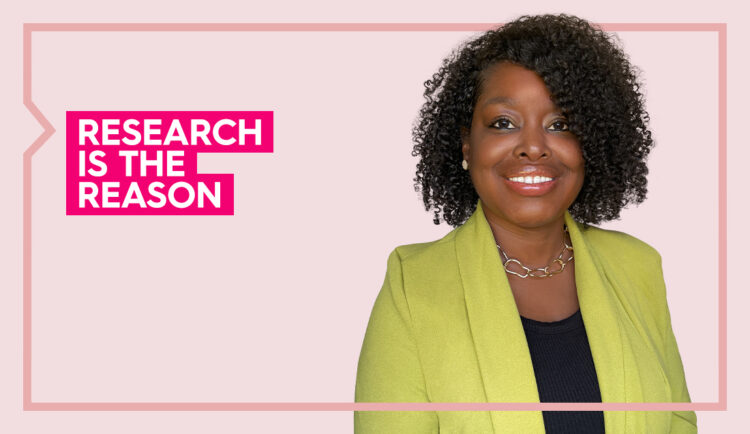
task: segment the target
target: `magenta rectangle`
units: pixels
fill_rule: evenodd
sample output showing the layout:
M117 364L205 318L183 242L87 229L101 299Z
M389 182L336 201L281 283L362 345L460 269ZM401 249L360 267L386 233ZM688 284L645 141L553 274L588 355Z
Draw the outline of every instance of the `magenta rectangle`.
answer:
M191 148L198 152L229 152L252 153L259 152L268 153L273 152L273 111L67 111L66 116L66 141L69 145L73 141L78 142L78 122L88 120L95 122L99 127L94 135L99 144L94 144L88 139L78 146L109 148L114 147L126 147L130 149L162 147L172 149ZM154 143L148 144L145 136L140 138L135 145L124 142L133 138L123 127L130 120L134 121L130 129L143 135L146 122L152 120L149 137ZM195 144L181 145L178 132L169 143L165 143L172 125L179 125L183 132L187 141ZM112 121L107 129L112 132L108 136L110 141L122 143L108 145L103 143L103 131L102 124L107 120ZM240 134L241 122L249 130L260 124L260 137L252 133ZM191 135L191 126L195 127L196 133L201 133L203 124L211 128L204 134ZM234 141L230 145L221 141Z
M67 111L66 116L66 215L234 215L234 187L232 174L198 174L197 169L197 154L202 153L268 153L273 151L273 111Z

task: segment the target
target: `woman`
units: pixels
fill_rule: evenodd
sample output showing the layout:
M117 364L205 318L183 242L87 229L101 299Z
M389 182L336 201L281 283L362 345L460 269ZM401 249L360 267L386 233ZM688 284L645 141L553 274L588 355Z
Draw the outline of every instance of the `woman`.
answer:
M603 31L576 17L547 15L521 18L466 43L426 84L426 101L414 132L414 155L420 157L416 180L427 209L457 228L436 242L399 246L389 257L385 282L373 308L358 365L356 402L690 402L682 365L671 326L659 254L645 243L626 234L589 226L616 218L625 204L643 202L646 194L646 158L653 144L636 74L622 51ZM528 412L357 412L354 431L386 433L457 432L482 433L496 432L529 433L545 432L696 433L696 415L692 412Z

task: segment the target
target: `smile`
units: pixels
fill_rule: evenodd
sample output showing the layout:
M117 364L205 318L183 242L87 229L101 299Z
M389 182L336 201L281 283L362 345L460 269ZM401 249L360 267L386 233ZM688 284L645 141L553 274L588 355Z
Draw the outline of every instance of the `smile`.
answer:
M523 177L519 176L517 177L512 177L507 179L511 181L519 183L530 184L536 184L548 182L553 180L553 178L544 176L527 176Z
M558 178L536 175L538 176L515 176L504 179L510 189L521 196L529 196L531 197L544 195L551 191L558 182Z

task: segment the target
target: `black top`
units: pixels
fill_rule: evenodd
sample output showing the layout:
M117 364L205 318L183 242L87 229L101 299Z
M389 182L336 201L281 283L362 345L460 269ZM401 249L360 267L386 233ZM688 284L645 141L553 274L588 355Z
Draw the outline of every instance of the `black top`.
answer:
M543 322L521 317L529 348L541 402L602 402L596 372L580 310L570 317L556 322ZM543 411L546 434L569 433L582 434L593 433L601 434L605 433L603 411Z

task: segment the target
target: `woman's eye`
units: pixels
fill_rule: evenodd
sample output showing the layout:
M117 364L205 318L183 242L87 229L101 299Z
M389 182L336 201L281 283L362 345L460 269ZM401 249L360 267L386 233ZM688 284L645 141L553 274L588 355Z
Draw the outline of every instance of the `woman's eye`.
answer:
M491 126L492 127L500 129L515 129L516 127L510 119L504 118L500 118L492 123Z
M569 129L569 125L567 121L565 120L556 120L550 125L550 129L554 131L568 131Z

